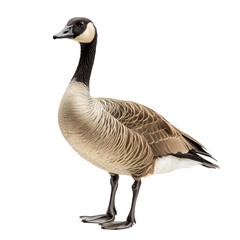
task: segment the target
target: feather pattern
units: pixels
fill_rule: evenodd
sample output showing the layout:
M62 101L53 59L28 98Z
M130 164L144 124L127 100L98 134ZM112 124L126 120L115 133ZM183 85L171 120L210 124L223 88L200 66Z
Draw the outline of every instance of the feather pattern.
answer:
M144 176L154 173L155 160L170 155L175 155L180 159L182 154L184 158L188 157L193 160L198 161L203 163L202 159L198 158L195 153L202 153L208 156L212 156L204 150L202 145L189 136L183 133L172 125L160 115L151 109L143 105L134 102L105 98L92 98L89 93L89 89L85 84L73 80L70 83L62 99L59 110L59 122L60 128L64 136L69 143L81 156L95 165L111 173L130 175L137 180ZM208 167L212 165L209 161Z
M195 148L193 144L186 139L179 130L172 125L165 119L160 115L151 109L143 105L133 102L119 100L106 98L96 98L107 112L108 112L121 123L128 128L144 137L150 146L155 157L163 156L167 156L169 154L182 153L186 153L190 150Z

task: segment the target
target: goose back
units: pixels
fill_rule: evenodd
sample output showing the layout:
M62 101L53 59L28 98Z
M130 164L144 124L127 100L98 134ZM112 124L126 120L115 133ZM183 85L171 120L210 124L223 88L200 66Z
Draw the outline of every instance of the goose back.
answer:
M136 132L142 136L146 140L152 151L155 157L161 157L166 156L170 154L183 153L183 154L197 148L196 144L203 147L199 142L192 138L188 135L182 132L176 128L160 115L151 109L143 105L134 102L128 101L119 100L107 98L98 98L97 100L101 103L105 110L108 112L121 123L131 130ZM191 141L187 140L187 138L183 136L186 135Z

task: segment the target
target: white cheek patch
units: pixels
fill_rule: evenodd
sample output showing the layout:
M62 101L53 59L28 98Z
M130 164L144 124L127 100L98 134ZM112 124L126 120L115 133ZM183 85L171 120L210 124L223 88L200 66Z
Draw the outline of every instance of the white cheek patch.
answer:
M81 43L88 43L92 42L93 38L94 40L95 34L95 28L91 22L87 24L87 28L86 29L83 33L76 37L71 40L74 40Z

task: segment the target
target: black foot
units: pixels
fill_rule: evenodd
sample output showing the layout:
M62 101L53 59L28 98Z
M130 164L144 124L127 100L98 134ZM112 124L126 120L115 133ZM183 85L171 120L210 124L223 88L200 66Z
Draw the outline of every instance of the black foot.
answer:
M87 223L96 223L101 224L110 222L114 221L115 217L107 214L100 214L102 215L90 216L80 216L80 217L82 220L82 222Z
M132 227L134 223L131 221L125 221L119 222L121 221L117 221L113 222L105 223L101 224L102 228L102 229L115 230L126 229Z

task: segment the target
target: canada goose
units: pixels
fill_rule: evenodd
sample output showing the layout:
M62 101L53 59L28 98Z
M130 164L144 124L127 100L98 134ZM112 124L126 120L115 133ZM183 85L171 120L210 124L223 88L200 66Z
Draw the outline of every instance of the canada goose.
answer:
M89 91L89 82L95 55L97 40L97 31L95 26L91 20L77 17L70 19L64 29L52 37L55 39L62 38L66 38L74 40L80 43L81 49L81 54L78 66L62 98L59 109L59 124L62 134L75 151L84 158L96 166L108 172L111 176L111 193L109 205L106 214L91 216L81 216L82 221L86 223L99 223L105 229L122 229L131 227L135 222L135 207L137 198L141 183L141 178L150 174L165 173L176 169L200 165L210 168L217 168L218 166L204 159L201 155L213 158L205 149L203 145L185 133L176 128L160 115L151 109L138 103L107 98L91 98ZM115 207L115 196L118 185L119 174L129 175L133 177L134 181L132 187L133 195L131 207L129 214L126 221L116 222L114 220L117 213Z

